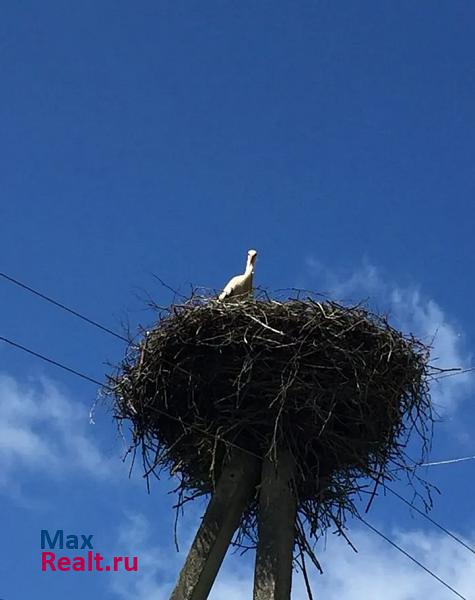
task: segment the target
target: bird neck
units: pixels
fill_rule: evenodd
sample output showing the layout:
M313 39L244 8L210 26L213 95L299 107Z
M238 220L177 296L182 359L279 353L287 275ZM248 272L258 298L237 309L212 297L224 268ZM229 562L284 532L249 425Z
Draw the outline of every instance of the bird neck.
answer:
M248 258L246 265L245 274L248 275L253 274L254 270L254 266L253 262L251 258Z

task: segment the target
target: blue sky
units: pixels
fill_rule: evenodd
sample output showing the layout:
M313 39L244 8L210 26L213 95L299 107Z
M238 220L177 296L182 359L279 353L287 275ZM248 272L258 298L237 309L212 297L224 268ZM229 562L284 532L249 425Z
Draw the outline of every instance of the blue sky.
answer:
M160 303L168 304L171 295L154 280L152 273L186 293L191 283L217 289L242 268L248 247L259 250L256 283L270 290L298 285L342 299L367 299L371 305L391 314L394 323L429 340L436 334L434 356L441 366L471 366L475 339L473 257L475 114L475 5L470 1L415 2L165 2L85 1L78 3L24 0L3 5L0 23L0 257L0 268L120 332L122 321L149 323L151 316L144 311L144 290ZM30 597L77 598L160 600L166 598L185 555L174 552L171 481L157 483L149 496L138 471L128 478L128 465L121 462L124 448L106 407L98 405L95 425L89 425L89 409L96 396L95 387L1 344L0 349L0 500L3 541L0 565L0 596L6 600ZM419 597L448 598L451 594L354 521L349 528L361 552L357 556L331 535L320 552L326 575L314 577L315 586L331 599L386 598L393 600ZM1 334L102 380L110 362L117 364L124 352L123 344L0 280ZM404 545L467 596L475 586L474 558L388 497L379 499L370 515L372 522ZM41 574L40 569L40 530L46 528L94 534L97 549L108 555L137 553L143 567L138 574ZM433 390L443 418L437 428L432 453L433 460L475 454L472 375L460 375ZM428 469L428 476L442 491L432 515L475 545L473 461ZM212 598L249 598L253 558L230 556ZM195 506L179 524L184 549L198 524L201 506ZM304 597L298 576L293 598Z

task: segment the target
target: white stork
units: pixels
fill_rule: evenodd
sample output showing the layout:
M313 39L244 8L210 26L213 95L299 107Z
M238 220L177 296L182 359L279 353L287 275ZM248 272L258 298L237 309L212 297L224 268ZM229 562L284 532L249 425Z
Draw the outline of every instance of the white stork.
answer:
M221 293L217 298L221 301L227 298L239 296L243 297L251 293L253 280L254 269L257 253L254 249L248 251L245 271L243 274L235 276L228 282Z

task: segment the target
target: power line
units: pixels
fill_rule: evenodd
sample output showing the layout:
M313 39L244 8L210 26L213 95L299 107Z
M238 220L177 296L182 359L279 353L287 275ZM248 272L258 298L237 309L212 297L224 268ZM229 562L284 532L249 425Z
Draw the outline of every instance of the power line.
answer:
M102 387L103 385L101 382L61 363L43 355L24 346L18 343L3 336L0 336L0 340L16 348L21 350L42 360L48 363L58 367L83 379L98 385Z
M371 530L382 538L391 545L438 581L440 583L452 592L457 596L463 600L469 600L463 596L456 590L437 575L427 567L420 562L405 550L398 545L392 540L360 516L357 517Z
M50 297L45 294L22 282L4 273L0 272L0 277L1 277L17 286L22 288L37 296L61 309L94 326L125 342L129 343L130 340L92 319L83 315L77 311Z
M50 303L59 308L75 316L85 322L129 344L132 342L130 340L98 322L80 313L76 310L60 302L24 283L4 273L0 272L0 277L26 290ZM54 361L47 360L47 362L51 362L57 366L65 368ZM163 361L173 366L172 362L164 358ZM103 386L100 382L99 385ZM12 345L16 345L13 342ZM67 366L65 370L68 370ZM94 383L98 383L95 380Z
M470 546L450 531L433 519L427 514L423 511L418 508L413 504L397 492L385 484L383 484L384 488L386 489L426 519L446 534L463 546L468 550L474 554L475 554L475 549Z
M455 372L438 375L433 376L433 379L437 381L450 377L475 371L475 367L470 367L468 368L464 368L454 369Z
M469 456L453 459L448 459L439 461L424 463L421 464L422 467L433 466L440 465L457 463L475 459L475 455L473 456Z
M113 388L102 383L97 380L55 360L45 356L1 335L0 340L12 346L79 377L83 379L107 389L113 392ZM384 539L447 588L463 600L468 600L434 573L403 549L370 524L358 514L358 518L369 528ZM222 442L243 452L249 453L259 459L262 459L258 454L241 447L218 436L191 424L186 423L181 419L170 414L165 411L155 408L156 412L178 422L182 425L211 436L216 439L220 439ZM430 521L432 522L457 541L473 552L472 549L447 530L428 517ZM427 517L424 513L415 507L405 499L390 488L386 488L422 515Z

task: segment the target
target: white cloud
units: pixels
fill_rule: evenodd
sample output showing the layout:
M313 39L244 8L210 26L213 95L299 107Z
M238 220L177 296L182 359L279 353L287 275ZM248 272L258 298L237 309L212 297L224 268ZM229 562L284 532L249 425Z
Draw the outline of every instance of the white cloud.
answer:
M358 554L353 553L343 540L329 540L327 551L320 554L325 571L324 575L313 575L312 584L316 596L334 600L359 600L363 598L370 600L411 600L415 598L429 597L433 600L445 600L451 596L451 592L427 573L387 543L368 530L356 530L351 533L351 538L358 550ZM394 541L463 595L469 597L475 586L475 565L472 554L444 535L414 531L398 531L388 534ZM306 597L301 579L296 577L293 595L294 600Z
M358 302L365 299L371 307L388 314L392 324L407 333L412 333L424 342L432 346L431 360L434 365L441 368L469 368L472 364L472 356L464 350L462 329L453 321L433 299L425 297L417 286L403 287L385 279L379 270L373 265L366 263L347 275L330 270L316 260L309 258L306 262L311 278L318 278L329 297L345 302ZM441 414L454 411L462 400L467 397L473 388L473 375L468 372L442 379L432 387L432 397Z
M142 514L128 514L118 533L117 544L117 554L121 555L138 556L138 573L115 573L111 582L111 589L117 597L126 600L130 598L137 600L162 600L168 597L169 591L172 584L171 574L175 572L178 562L177 553L166 551L162 539L160 545L153 543L151 533L154 529Z
M10 376L0 374L0 489L11 492L20 490L23 478L33 473L45 476L61 476L83 472L96 477L108 477L111 473L112 461L101 453L94 439L94 432L89 424L89 410L83 403L69 399L63 394L48 380L42 380L22 386Z
M329 600L359 600L363 598L370 600L410 600L414 598L429 597L433 600L446 600L450 595L449 591L422 569L367 529L355 528L351 533L351 539L359 551L356 555L343 539L333 536L320 545L319 557L324 569L323 575L310 571L311 584L315 597L323 597ZM119 599L154 600L167 600L187 554L163 550L163 542L158 546L151 542L153 528L142 515L129 515L120 531L119 540L122 554L126 550L139 556L139 573L114 575L112 590ZM462 594L468 597L475 586L475 564L469 552L444 535L413 531L393 531L388 534L393 540ZM239 600L252 597L253 567L250 553L244 558L237 553L227 557L210 594L210 600ZM292 600L303 600L307 597L301 573L294 573ZM473 546L475 541L465 540ZM196 522L190 532L195 530Z

